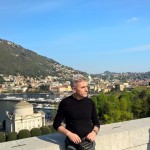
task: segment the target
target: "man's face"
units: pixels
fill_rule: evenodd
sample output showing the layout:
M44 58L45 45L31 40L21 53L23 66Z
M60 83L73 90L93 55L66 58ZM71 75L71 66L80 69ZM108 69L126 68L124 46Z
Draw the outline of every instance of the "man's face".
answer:
M88 96L88 85L87 81L83 81L85 80L82 81L77 83L77 84L73 89L73 93L80 98L83 98Z

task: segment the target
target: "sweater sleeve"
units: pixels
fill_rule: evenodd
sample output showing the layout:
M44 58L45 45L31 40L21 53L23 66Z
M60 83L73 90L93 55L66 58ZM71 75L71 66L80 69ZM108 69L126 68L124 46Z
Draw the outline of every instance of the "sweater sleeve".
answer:
M93 126L98 126L96 127L100 128L100 124L96 110L95 103L93 102L92 101L93 105L92 118L92 120Z
M54 120L53 125L53 127L56 131L60 125L61 127L61 124L64 119L64 112L63 105L63 101L61 101L58 108L57 113Z

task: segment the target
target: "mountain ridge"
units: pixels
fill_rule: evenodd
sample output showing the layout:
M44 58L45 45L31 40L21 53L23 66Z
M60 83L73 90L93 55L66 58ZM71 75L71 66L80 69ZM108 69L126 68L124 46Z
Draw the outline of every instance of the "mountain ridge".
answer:
M69 78L70 74L76 74L78 73L86 75L88 73L77 70L74 70L73 68L66 66L65 66L54 60L53 59L42 56L31 50L24 48L20 45L14 43L7 40L0 39L0 74L12 75L16 75L18 74L26 76L40 77L41 76L51 76L64 77Z

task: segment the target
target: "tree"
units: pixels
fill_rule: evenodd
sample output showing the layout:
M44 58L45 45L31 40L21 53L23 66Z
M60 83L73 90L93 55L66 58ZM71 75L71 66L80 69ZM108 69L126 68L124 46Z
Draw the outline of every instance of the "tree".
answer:
M141 99L137 99L133 101L135 102L134 103L132 107L132 111L134 115L134 117L135 119L140 118L141 118L140 115L141 117L142 107L142 103Z
M4 133L0 132L0 143L3 142L7 141L6 140L6 137Z
M147 115L145 116L150 117L150 95L148 95L147 100L147 108L148 106Z
M114 91L106 94L102 93L98 95L91 97L96 106L96 109L99 117L102 123L112 123L122 121L147 117L150 117L150 88L139 86L141 87L137 87L131 91L127 91L119 92Z
M125 111L121 111L120 121L124 121L133 119L133 113Z
M6 137L6 141L10 141L17 140L17 132L12 132L8 133L8 135Z
M52 132L50 128L46 126L43 126L39 129L41 129L42 135L48 134L52 133Z
M20 130L17 136L18 140L19 139L29 138L31 136L29 130L25 129L21 129L23 130Z
M57 132L53 127L52 125L47 126L50 128L51 132L52 133L56 133Z
M3 84L5 81L3 77L1 75L0 77L0 84Z
M139 98L142 98L146 97L146 90L142 90L139 95Z
M31 137L38 136L42 135L42 133L40 129L41 128L33 128L32 130L31 128L30 134L31 132Z
M119 101L119 106L120 110L125 111L129 110L128 109L128 102L126 98L122 97Z
M121 114L121 112L120 111L116 109L117 110L110 110L108 114L104 114L105 121L106 123L110 123L119 122L120 120L119 121Z
M120 121L124 121L133 119L133 113L131 111L131 105L129 101L124 97L122 97L119 101L119 108L121 112Z
M39 90L43 92L49 92L49 85L45 85L41 84L43 85L39 86Z
M93 96L92 99L92 100L95 104L97 113L99 118L100 118L101 122L105 123L103 122L105 122L104 115L104 113L105 115L107 111L108 112L107 98L106 94L102 93L101 94Z

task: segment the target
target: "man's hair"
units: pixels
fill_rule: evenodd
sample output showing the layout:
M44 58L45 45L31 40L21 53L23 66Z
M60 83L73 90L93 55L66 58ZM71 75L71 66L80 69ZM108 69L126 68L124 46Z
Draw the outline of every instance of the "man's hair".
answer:
M88 81L87 80L84 76L80 74L75 74L77 75L73 75L71 82L71 87L72 87L76 86L78 82L84 81Z

